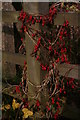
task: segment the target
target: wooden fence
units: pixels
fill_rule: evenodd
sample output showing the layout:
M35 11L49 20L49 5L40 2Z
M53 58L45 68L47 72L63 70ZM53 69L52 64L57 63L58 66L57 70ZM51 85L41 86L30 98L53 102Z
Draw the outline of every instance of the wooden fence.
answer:
M57 25L61 25L63 24L65 19L69 20L70 25L73 26L80 26L80 13L58 13L54 21L54 24ZM2 52L3 61L4 61L16 64L22 65L24 64L24 60L25 60L29 59L25 57L27 56L17 53L13 54L13 53L6 52ZM66 72L66 70L71 68L71 67L73 68L71 72L69 73L69 77L72 77L76 79L80 79L79 72L80 74L80 66L78 65L70 65L72 64L67 65L63 64L64 65L59 65L60 73L62 75L64 75ZM18 17L20 12L18 11L2 11L2 22L7 23L12 23L10 22L17 23L18 21ZM30 39L28 35L27 38L24 39ZM39 7L41 7L37 5L39 4L34 5ZM36 10L37 12L38 14L38 10ZM42 5L41 6L42 8ZM29 47L29 44L28 45Z
M40 69L39 63L35 61L35 58L32 59L30 55L31 51L32 52L34 44L31 41L29 36L28 35L24 35L26 36L25 39L27 39L26 46L27 51L27 55L26 56L18 53L11 53L2 51L2 57L3 61L15 64L22 65L24 64L24 60L26 60L28 65L28 72L30 80L33 81L39 81L40 84L41 80L41 77L40 77L42 73L41 73L42 71ZM71 26L80 26L80 13L73 13L75 12L66 13L62 12L64 13L58 13L55 19L54 20L54 25L62 25L66 19L68 20ZM31 13L35 13L40 14L38 13L43 13L45 14L49 12L49 3L46 3L46 7L47 8L42 7L45 5L45 3L23 3L23 7L25 11ZM76 79L80 79L80 74L79 76L80 70L80 66L78 65L66 64L62 64L58 66L60 72L61 73L59 74L64 76L67 71L71 68L73 69L69 72L68 77L71 77ZM18 18L20 11L2 11L2 22L5 23L18 23ZM33 69L34 73L32 71ZM38 28L39 30L39 27ZM34 80L33 79L34 77Z
M18 53L12 54L14 53L4 52L2 50L2 57L3 61L9 62L15 64L23 65L24 64L24 60L28 61L27 62L28 70L28 76L31 81L33 81L34 84L39 85L41 83L42 79L43 75L44 76L41 69L40 70L40 66L38 62L37 63L34 57L33 59L30 55L30 53L31 53L34 46L34 45L30 39L31 38L27 35L25 35L25 39L27 39L26 44L26 48L27 52L26 56ZM68 13L66 13L62 12L64 13L58 13L54 21L54 25L61 25L63 24L65 19L67 19L69 22L71 26L80 26L80 13L72 13L74 12ZM25 11L30 13L34 12L32 13L38 13L36 14L42 13L46 14L49 10L49 3L23 3L23 7ZM79 80L80 78L80 74L79 76L80 71L80 67L79 65L67 64L60 64L62 65L58 65L59 71L60 71L60 75L63 75L64 76L67 71L71 68L73 69L69 72L68 77L74 78ZM7 11L3 11L2 14L2 22L11 23L9 22L17 23L18 21L18 17L20 12L18 11L14 11L10 12L12 11L5 12ZM34 88L31 88L30 84L29 86L29 90L31 94L34 94ZM45 6L47 7L42 7ZM39 27L38 28L39 30Z

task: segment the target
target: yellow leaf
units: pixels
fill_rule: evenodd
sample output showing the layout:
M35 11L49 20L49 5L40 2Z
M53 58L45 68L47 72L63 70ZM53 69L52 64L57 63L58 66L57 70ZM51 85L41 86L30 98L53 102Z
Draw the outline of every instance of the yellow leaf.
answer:
M20 107L20 104L15 101L17 100L13 99L12 105L13 109L14 110Z
M6 107L5 108L8 110L12 107L8 104L4 106Z
M33 114L34 113L26 108L23 108L22 110L23 114L24 112L23 119L26 118L28 118L28 116L32 116Z

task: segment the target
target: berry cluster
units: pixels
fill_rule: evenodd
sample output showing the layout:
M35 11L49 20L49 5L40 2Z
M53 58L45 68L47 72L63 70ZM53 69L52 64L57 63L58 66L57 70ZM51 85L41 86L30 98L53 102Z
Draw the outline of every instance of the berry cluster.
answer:
M21 33L24 32L28 34L31 38L34 43L35 44L34 49L31 54L31 56L35 57L40 63L40 65L43 71L47 71L48 74L45 76L46 80L44 82L40 87L39 92L41 92L42 91L44 87L48 87L49 100L48 101L46 104L45 112L45 116L48 118L53 118L56 120L58 116L59 113L60 115L60 109L65 101L61 98L65 97L68 92L67 91L68 87L70 89L75 89L76 87L74 83L74 79L60 76L56 66L58 65L56 64L66 63L70 63L69 60L69 58L71 54L71 50L70 41L71 43L70 29L69 22L66 20L62 26L54 26L53 28L54 21L54 17L55 19L58 10L57 9L54 5L50 7L49 14L45 15L33 16L27 13L22 10L20 14L19 19L22 23L22 25L20 31ZM33 104L33 110L35 111L39 111L40 109L40 103L38 99L35 104L34 106ZM42 27L40 30L35 29L34 27L38 22ZM23 38L21 38L22 43L23 42ZM17 89L18 93L19 91L18 86ZM44 27L46 27L47 28L43 30ZM44 112L42 115L43 115L44 118Z

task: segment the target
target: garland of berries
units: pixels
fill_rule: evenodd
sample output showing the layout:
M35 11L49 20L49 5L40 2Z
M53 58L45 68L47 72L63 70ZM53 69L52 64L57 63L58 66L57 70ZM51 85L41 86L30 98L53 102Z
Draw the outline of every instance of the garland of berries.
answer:
M35 30L37 32L32 34L32 37L34 40L37 35L38 37L36 42L35 40L35 44L36 44L34 48L34 51L32 52L32 56L35 56L37 61L38 59L40 63L41 61L41 64L40 64L42 68L42 70L46 70L49 69L49 63L45 65L43 64L42 63L40 55L36 54L40 52L40 48L43 47L41 48L46 49L47 53L47 54L50 58L48 59L51 60L52 58L51 59L52 55L54 59L55 58L56 63L61 62L65 62L67 63L68 62L67 55L67 51L69 54L70 50L70 44L69 46L70 40L69 42L70 38L69 29L69 24L67 20L61 28L57 39L58 40L55 40L57 36L53 36L52 30L49 34L49 36L47 32L46 32ZM54 12L51 13L50 11L49 19L47 15L47 17L40 17L40 20L38 17L37 21L35 17L34 19L30 14L30 16L26 15L26 13L22 11L20 14L19 20L22 21L21 32L24 31L24 32L28 32L32 29L34 28L31 28L31 23L33 24L32 20L33 21L35 21L34 24L39 22L40 23L41 21L42 26L49 24L52 24L52 19L50 18L54 18L53 17L56 13L56 9L53 9ZM49 38L46 38L46 34L47 36ZM25 20L26 22L26 23L24 22ZM20 39L23 40L23 38ZM66 41L64 40L67 39ZM67 43L67 47L66 45ZM59 51L61 52L58 52ZM53 65L54 67L54 64Z
M65 103L64 99L65 97L68 93L68 88L70 92L72 89L76 89L76 84L72 78L68 78L67 75L69 71L66 73L64 77L60 76L57 68L57 64L66 63L70 63L69 60L69 58L71 54L71 48L70 44L71 40L70 35L70 29L69 22L66 20L62 26L58 26L50 27L52 26L54 22L54 18L56 17L58 10L56 6L54 5L52 5L49 11L49 14L45 15L33 16L29 14L28 14L22 10L19 17L19 21L23 22L20 30L21 33L25 33L28 34L31 38L35 45L34 49L31 54L31 56L36 58L40 63L42 70L47 71L47 76L46 74L45 79L40 86L35 86L31 81L27 79L27 77L24 79L27 80L27 84L29 81L31 84L32 85L36 87L34 88L38 88L39 87L39 89L35 96L33 97L36 99L38 98L38 94L47 86L48 89L49 99L46 104L46 106L42 112L41 113L42 118L44 117L57 119L59 114L60 114L60 110L63 105L63 103ZM33 110L34 113L38 111L40 111L41 104L38 99L36 102L36 103L31 106L30 107L28 102L29 101L25 102L26 100L23 99L24 107L26 107ZM32 26L38 23L43 27L47 27L47 30L43 31L43 29L39 30L36 29ZM25 88L23 88L24 83L23 76L22 81L22 83L20 87L23 89L23 93L27 95L28 89L26 93L24 92ZM21 38L22 43L24 39L25 38ZM19 93L19 89L17 86L17 90ZM26 64L25 62L24 67L25 69ZM49 28L49 32L48 30ZM26 76L28 75L24 75Z

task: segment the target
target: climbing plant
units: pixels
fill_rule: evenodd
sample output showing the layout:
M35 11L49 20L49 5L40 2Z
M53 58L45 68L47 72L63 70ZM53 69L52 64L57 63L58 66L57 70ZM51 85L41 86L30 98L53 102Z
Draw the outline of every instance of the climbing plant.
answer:
M72 93L72 91L77 91L75 90L79 89L79 83L75 79L67 77L68 73L74 68L69 69L64 76L62 76L59 74L58 65L64 63L70 64L71 63L70 59L72 52L72 46L71 44L73 40L72 37L72 27L70 27L69 22L68 20L65 20L63 25L60 25L54 26L54 20L58 12L62 12L63 11L67 12L69 11L73 11L73 10L77 12L79 11L78 7L74 5L68 5L68 3L65 7L64 3L55 3L51 5L49 10L49 14L43 15L41 14L37 15L26 13L23 9L21 12L18 19L22 23L20 31L20 33L24 33L28 35L31 39L34 44L34 48L31 54L29 54L37 60L40 64L42 70L47 72L46 73L45 78L43 78L43 80L40 85L36 85L32 83L33 82L29 80L27 74L27 64L24 60L24 66L22 76L22 80L19 85L16 86L16 92L19 93L22 98L22 100L21 104L16 103L14 99L13 102L14 103L15 103L13 108L17 109L17 108L21 109L24 114L23 118L25 119L26 118L33 115L35 116L37 112L39 113L41 118L54 118L55 120L57 119L59 114L61 114L63 105L64 104L66 100L66 95L67 97L68 93ZM47 96L48 98L46 102L46 105L43 105L41 101L39 101L38 97L40 93L44 91L47 87ZM28 99L28 83L35 87L35 94L32 98L30 102ZM22 44L23 45L19 48L21 49L26 46L25 45L24 37L21 38ZM37 29L35 28L35 24L39 24L41 29ZM35 99L35 102L31 104L29 103L32 101L34 101Z

